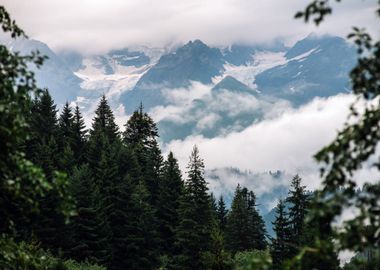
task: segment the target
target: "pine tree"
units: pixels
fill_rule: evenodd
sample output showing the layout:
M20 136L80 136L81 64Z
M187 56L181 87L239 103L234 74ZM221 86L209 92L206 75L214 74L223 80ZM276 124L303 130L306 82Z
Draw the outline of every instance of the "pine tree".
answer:
M109 142L111 144L119 139L119 130L117 125L116 125L114 116L112 111L105 96L106 95L103 95L95 112L95 119L94 117L92 128L90 132L90 135L94 135L94 133L101 132L103 133Z
M124 177L119 174L119 156L121 144L118 128L115 122L112 110L109 106L105 96L103 96L96 110L89 139L87 157L89 165L91 178L94 183L97 190L97 210L102 219L103 224L102 228L102 234L108 243L111 243L109 249L105 250L106 254L102 254L102 261L106 261L107 266L113 264L112 252L115 248L112 243L117 243L113 241L113 231L118 231L124 224L115 223L115 215L119 210L117 207L120 193L114 191L116 187L119 187L121 179Z
M63 108L59 118L59 139L61 143L61 151L68 144L71 148L73 144L72 139L73 141L73 115L72 110L69 105L67 101Z
M44 90L41 95L35 98L32 105L29 121L30 137L26 144L26 149L27 157L37 165L41 166L48 179L51 179L53 175L53 171L57 169L58 165L58 144L57 146L58 129L57 110L53 100L48 91L49 90Z
M157 198L157 193L163 160L157 141L158 133L156 125L151 117L145 112L143 112L142 104L139 109L134 112L128 121L125 126L125 130L123 134L123 141L126 146L134 151L140 167L141 169L141 174L147 188L151 196L150 196L152 205L156 206Z
M143 111L142 103L139 109L134 112L129 120L125 126L126 128L124 134L124 141L125 143L134 147L140 144L147 148L152 148L156 145L156 141L158 136L158 131L156 125L151 117Z
M176 234L176 244L178 248L178 255L175 257L174 268L179 269L206 269L206 263L203 256L210 251L211 234L214 224L211 207L210 197L207 193L208 191L207 184L204 178L204 164L202 159L200 158L198 148L194 146L188 166L188 176L185 185L184 192L180 200L179 214L180 222Z
M58 130L57 110L53 100L48 91L44 90L40 96L37 96L33 102L29 119L30 139L26 142L27 156L37 165L41 167L48 181L52 184L55 178L55 173L59 168L60 160L58 142ZM60 248L66 240L60 232L64 231L65 225L65 217L59 210L61 203L60 195L58 191L52 191L47 193L44 197L39 200L41 207L38 217L34 219L33 228L38 239L45 248L51 249L52 252L57 253Z
M206 268L213 270L227 270L232 269L232 261L230 255L225 249L223 234L220 230L220 229L216 227L212 230L211 237L211 244L210 251L208 254L208 267Z
M113 113L104 95L103 95L95 112L95 116L93 120L92 127L90 133L88 148L87 159L89 163L91 168L95 168L100 161L102 154L102 150L107 150L106 147L110 147L115 144L119 144L119 131L115 121Z
M263 219L259 213L256 208L256 197L252 190L246 193L249 219L250 227L250 232L252 239L252 248L258 250L265 250L267 245L266 238L266 231L265 224L263 220Z
M76 203L77 211L77 215L74 217L70 226L72 233L70 256L79 261L89 260L89 261L101 264L107 263L109 256L108 237L107 232L104 231L104 221L99 209L99 205L97 200L99 197L99 192L91 177L90 169L86 164L79 169L75 169L72 180L72 192Z
M222 194L219 198L217 205L217 218L219 227L221 231L222 232L224 233L226 228L227 222L227 220L228 210L227 210Z
M130 243L129 239L131 238L130 231L133 224L126 225L129 223L134 221L131 220L133 214L134 208L131 209L133 188L134 187L133 182L130 176L126 175L120 182L115 184L112 189L112 204L110 209L109 220L110 227L112 231L112 235L110 242L112 257L112 259L108 269L115 270L130 269L129 264L131 260L126 251Z
M73 115L72 110L67 101L63 108L58 121L58 148L60 153L59 162L59 169L64 172L70 175L73 169L76 164L76 160L74 159L73 144Z
M212 191L210 194L210 205L213 217L215 221L216 223L217 221L217 204L216 199Z
M250 241L247 240L250 238L249 221L248 210L244 196L239 184L236 189L227 220L226 237L229 250L234 254L239 251L248 250L252 247Z
M72 142L72 149L77 164L83 164L85 160L86 143L87 141L86 134L87 132L84 120L80 112L80 108L76 105L73 117L73 123L72 131L73 135Z
M175 232L175 228L178 226L179 220L178 214L179 202L180 197L183 191L184 185L178 163L171 151L163 165L161 181L159 183L159 189L157 209L157 217L159 226L158 229L160 240L161 253L168 256L172 256L174 252Z
M271 247L272 267L275 270L279 270L283 269L282 265L285 260L290 258L289 250L289 246L291 238L288 218L285 209L285 205L283 200L279 200L276 209L276 218L274 222L272 222L276 236L272 241Z
M149 194L146 189L143 182L140 182L136 187L132 195L130 204L131 210L126 224L127 228L128 236L126 240L127 245L124 251L124 257L125 269L137 270L144 269L156 269L158 262L158 256L156 243L155 239L157 234L155 230L155 221L154 210L149 203Z
M289 217L291 226L291 230L292 248L290 252L293 255L297 254L300 246L307 243L303 243L304 228L305 220L308 210L309 200L309 196L306 192L306 187L301 185L301 179L297 174L292 180L291 184L291 188L289 192L289 196L287 197L286 202L289 203Z
M266 248L266 231L264 222L262 218L255 207L256 199L254 193L246 188L241 188L239 184L236 189L231 208L227 217L227 222L226 235L228 246L232 253L235 253L239 251L252 250L252 249L263 250Z

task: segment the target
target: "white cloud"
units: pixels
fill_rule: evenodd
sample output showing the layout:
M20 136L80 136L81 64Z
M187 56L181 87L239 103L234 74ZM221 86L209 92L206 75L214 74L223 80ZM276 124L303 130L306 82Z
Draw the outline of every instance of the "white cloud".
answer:
M217 122L218 121L222 119L223 118L219 115L215 113L211 113L206 115L197 122L196 128L200 130L210 129L214 127Z
M352 25L366 26L378 34L378 23L374 15L374 6L377 5L376 0L359 1L355 0L348 0L336 6L334 14L318 29L311 24L306 25L302 21L293 19L295 12L304 8L308 1L300 0L285 1L275 0L194 0L179 1L175 0L126 0L63 0L59 1L43 0L26 1L22 0L3 0L2 3L19 23L32 37L47 43L56 49L65 48L75 48L84 52L103 51L112 48L144 44L154 46L161 46L190 40L198 38L213 45L224 45L233 42L262 43L271 41L276 38L285 38L289 41L294 41L311 32L328 33L342 35L346 35Z
M205 97L210 95L211 91L212 85L205 85L199 82L193 81L189 87L183 88L170 89L166 89L160 90L164 93L163 94L168 102L173 103L180 106L187 105L189 105L193 100L197 99L201 99Z
M263 172L272 170L282 170L292 173L301 173L308 187L312 189L319 185L319 177L318 166L312 157L315 153L334 139L339 128L343 126L349 111L349 106L355 99L350 95L340 95L324 99L316 98L310 103L298 109L287 108L282 115L256 123L239 132L233 132L222 137L208 138L201 136L190 136L183 140L172 141L165 147L166 151L172 150L180 161L181 168L185 169L188 157L194 144L198 144L201 154L205 160L205 165L209 169L228 167L234 167L244 170L251 170L255 172Z

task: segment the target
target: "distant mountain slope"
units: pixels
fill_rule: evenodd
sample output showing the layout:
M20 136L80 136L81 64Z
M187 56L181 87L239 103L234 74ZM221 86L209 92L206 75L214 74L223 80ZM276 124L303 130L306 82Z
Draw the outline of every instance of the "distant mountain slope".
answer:
M160 91L161 89L172 88L181 88L190 86L191 81L196 81L204 84L208 84L212 83L212 78L216 76L221 75L224 70L224 59L219 49L215 48L211 48L199 40L194 40L179 48L174 52L164 55L160 58L157 64L153 66L150 70L141 77L132 91L128 92L123 95L121 100L125 105L128 111L136 108L141 101L147 109L160 105L165 105L165 100Z
M212 88L212 91L215 92L225 89L231 91L231 92L242 93L256 94L256 92L252 89L243 83L231 76L226 76L218 83Z
M171 88L175 88L188 86L191 81L198 81L205 84L211 83L214 76L220 75L223 70L223 66L224 62L223 57L219 49L209 47L199 40L191 41L190 42L176 50L175 52L162 56L156 65L143 76L136 85L136 89L148 87L152 85L160 85Z
M200 135L210 138L242 130L255 122L261 121L274 107L283 106L289 107L302 105L318 96L330 96L349 90L349 82L347 74L356 61L356 50L342 38L327 36L318 37L311 35L295 44L289 49L279 42L266 46L243 45L235 44L222 48L213 48L198 40L192 41L174 50L143 47L117 49L101 55L82 55L71 52L63 52L57 55L41 42L30 40L23 40L10 45L15 49L27 52L35 48L50 57L42 69L36 71L37 80L40 86L49 88L57 103L74 100L78 102L85 113L92 113L94 105L102 94L106 94L112 106L118 109L120 115L130 113L138 107L141 101L147 111L153 115L159 126L163 141L167 142L174 139L182 139L192 135Z
M44 43L35 40L21 39L16 39L18 40L5 41L13 51L18 51L24 54L30 53L32 51L38 50L42 55L46 55L48 58L40 70L32 66L30 67L34 70L38 86L42 88L48 88L56 103L61 104L67 101L75 100L81 90L80 85L82 80L73 74L69 67Z
M255 53L265 51L277 52L286 51L287 49L282 42L276 41L271 44L263 45L244 45L234 44L222 50L223 55L225 60L229 63L236 66L247 65L251 64L254 59Z
M330 96L349 90L349 72L355 64L357 60L355 49L342 38L328 36L320 37L310 36L298 42L286 53L287 63L267 70L256 76L255 83L262 94L286 99L297 105L302 104L312 99L317 96L322 97Z

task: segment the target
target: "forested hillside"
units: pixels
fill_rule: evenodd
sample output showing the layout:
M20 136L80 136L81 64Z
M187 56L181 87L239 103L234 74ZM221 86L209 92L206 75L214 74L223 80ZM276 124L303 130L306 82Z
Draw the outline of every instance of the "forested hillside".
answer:
M227 206L223 197L215 198L209 190L204 175L204 164L196 145L190 155L187 171L182 173L173 152L164 158L158 145L158 131L153 120L141 107L133 113L121 132L114 120L114 116L104 95L100 100L90 130L86 130L80 109L66 104L59 114L52 98L47 90L43 90L32 102L27 118L29 138L22 143L27 158L42 169L48 182L53 182L56 172L60 171L66 175L68 183L64 193L73 201L73 212L68 222L59 210L64 202L55 191L40 199L41 211L30 220L22 220L16 224L18 236L29 241L37 241L42 248L59 257L101 265L111 269L232 269L241 256L262 256L269 258L268 251L273 249L272 256L277 265L298 252L297 247L306 240L307 231L302 227L308 206L305 187L301 186L298 176L294 177L292 189L289 193L289 213L280 213L275 224L276 235L287 234L288 240L278 240L273 243L267 234L264 222L257 208L255 192L237 185L231 207ZM281 223L285 217L285 225Z

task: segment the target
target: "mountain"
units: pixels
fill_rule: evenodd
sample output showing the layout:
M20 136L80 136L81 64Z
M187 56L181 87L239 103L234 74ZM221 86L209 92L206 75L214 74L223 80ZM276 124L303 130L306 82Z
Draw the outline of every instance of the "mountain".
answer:
M141 101L144 104L145 108L149 109L155 106L164 104L165 100L159 90L164 89L181 88L190 86L192 81L196 81L205 84L211 84L213 77L221 75L224 70L224 59L219 49L215 48L211 48L199 40L191 41L190 42L171 53L162 56L156 65L155 65L141 77L132 91L125 93L120 100L124 103L127 110L134 110Z
M55 53L45 44L39 41L31 39L18 39L16 40L3 40L2 42L6 43L13 51L18 51L22 54L28 54L32 51L38 51L43 55L48 57L41 69L37 69L33 64L31 67L35 74L37 85L42 88L48 88L56 103L61 104L67 101L75 100L81 91L80 84L82 80L76 76L59 56Z
M213 92L216 93L221 90L227 90L232 92L241 93L257 94L255 91L243 83L233 77L228 75L229 76L224 77L220 82L215 85L212 89Z
M349 79L348 74L355 64L357 60L356 52L354 48L343 39L338 37L327 36L319 37L312 35L296 43L293 47L289 49L285 55L286 59L286 63L267 70L257 75L254 82L261 93L279 98L286 99L297 105L303 104L318 96L323 97L332 96L336 94L349 91Z
M222 48L211 47L199 40L191 41L175 49L167 48L150 48L144 47L124 48L97 55L83 55L72 52L62 52L55 54L47 45L37 41L29 40L11 44L16 49L26 51L37 48L50 57L43 69L36 72L39 85L48 87L59 104L67 100L75 100L86 114L91 115L94 105L102 94L106 94L111 104L122 117L136 109L141 102L159 125L162 142L168 142L174 139L183 139L192 135L200 135L211 138L242 130L253 123L259 122L280 105L285 106L299 106L318 96L325 97L349 90L349 80L347 74L356 61L356 50L343 39L338 37L310 35L287 48L280 41L266 46L233 44Z
M234 131L240 131L253 123L262 119L265 113L266 109L274 106L271 102L259 96L257 92L231 76L227 76L214 86L194 84L189 89L169 90L163 92L163 96L169 99L165 102L170 104L166 106L160 106L153 108L151 112L154 117L160 114L160 112L174 110L176 115L168 114L158 119L158 124L162 141L167 142L177 139L182 139L193 134L200 134L205 137L210 138L225 135ZM200 92L200 95L192 98L190 92ZM186 97L185 101L181 100L177 101L171 97Z
M265 51L277 52L286 51L287 47L280 41L276 40L272 44L262 45L246 45L234 44L222 50L223 55L225 60L229 63L236 66L247 65L251 64L253 62L255 53Z

